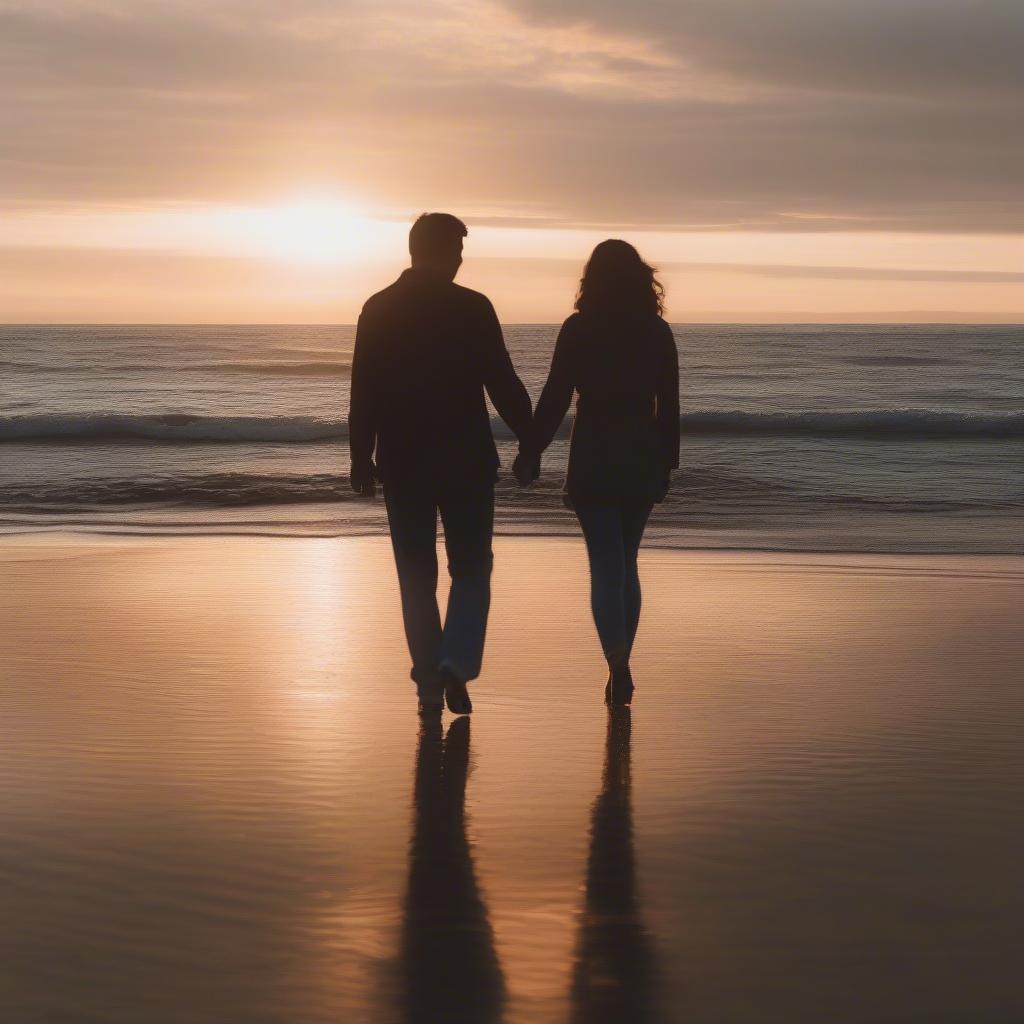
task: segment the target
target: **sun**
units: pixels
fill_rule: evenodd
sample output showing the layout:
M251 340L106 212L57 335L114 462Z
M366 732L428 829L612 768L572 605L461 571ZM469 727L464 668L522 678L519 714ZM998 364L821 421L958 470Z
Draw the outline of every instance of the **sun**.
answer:
M336 202L307 201L282 206L265 212L260 227L270 250L286 260L317 263L339 261L352 258L359 252L360 242L368 232L369 224L350 207Z
M304 199L272 206L237 208L227 212L223 229L230 236L233 243L248 254L293 263L307 263L318 264L351 262L365 257L379 248L387 226L369 217L352 204L334 199Z

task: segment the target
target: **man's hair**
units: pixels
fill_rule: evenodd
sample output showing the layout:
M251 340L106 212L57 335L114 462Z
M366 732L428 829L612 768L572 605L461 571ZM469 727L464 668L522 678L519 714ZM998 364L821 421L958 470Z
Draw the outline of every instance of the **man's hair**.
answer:
M468 231L465 224L453 215L445 213L423 213L417 219L409 232L409 251L413 258L447 254L457 247L462 238L467 237Z

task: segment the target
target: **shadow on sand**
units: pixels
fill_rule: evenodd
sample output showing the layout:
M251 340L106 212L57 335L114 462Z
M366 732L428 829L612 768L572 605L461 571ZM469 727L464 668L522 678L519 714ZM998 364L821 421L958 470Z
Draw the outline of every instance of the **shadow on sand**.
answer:
M470 845L466 834L465 795L469 767L470 719L456 718L445 737L439 716L422 721L417 748L413 828L398 968L399 1019L408 1024L454 1023L497 1024L505 1017L506 989L488 913L478 888ZM631 721L629 708L613 708L609 714L602 787L593 807L583 909L570 990L572 1024L660 1024L663 1019L652 939L643 924L636 882L631 799L630 754Z
M422 720L416 760L413 833L410 848L409 874L404 907L399 969L400 1019L409 1024L438 1024L442 1022L465 1022L469 1024L496 1024L502 1019L505 1003L505 983L494 945L493 931L476 880L474 864L466 832L464 801L469 767L470 719L457 717L444 737L440 716Z
M631 719L628 707L611 707L609 714L602 789L593 806L583 912L571 988L572 1024L655 1024L664 1020L659 995L659 980L652 941L642 922L636 880L631 797Z

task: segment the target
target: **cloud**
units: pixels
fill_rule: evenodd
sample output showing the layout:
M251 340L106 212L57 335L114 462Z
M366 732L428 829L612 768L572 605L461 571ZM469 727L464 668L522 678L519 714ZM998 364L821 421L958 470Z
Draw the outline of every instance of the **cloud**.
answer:
M286 5L265 0L146 0L0 0L0 194L5 204L271 200L308 185L337 186L384 212L446 206L558 223L730 230L1024 231L1024 159L1021 4L996 0L812 0L673 2L426 0L294 0Z
M389 261L362 261L341 271L335 266L291 265L260 259L186 252L0 247L0 317L9 322L282 322L353 323L366 296L392 280L403 266L402 252ZM671 316L677 321L737 322L914 320L1021 323L1021 275L1012 272L767 264L662 260L658 270L668 289ZM559 323L569 312L587 249L573 259L469 257L460 280L490 295L504 322Z
M809 280L925 282L949 282L973 284L1024 284L1024 271L959 270L936 268L913 268L828 265L707 262L695 261L657 261L657 271L661 274L737 274L771 278ZM541 258L532 259L495 257L477 257L477 262L492 264L508 271L517 265L524 270L527 266L534 272L570 275L579 275L582 264L581 259Z
M632 0L628 4L610 0L506 0L510 7L545 24L577 24L654 39L688 63L763 85L809 88L816 91L908 95L928 99L1021 98L1024 91L1024 6L1017 0L833 0Z
M663 263L664 270L673 270L697 272L751 274L763 277L855 281L949 282L1003 284L1024 283L1024 272L973 270L958 270L809 265L701 263Z

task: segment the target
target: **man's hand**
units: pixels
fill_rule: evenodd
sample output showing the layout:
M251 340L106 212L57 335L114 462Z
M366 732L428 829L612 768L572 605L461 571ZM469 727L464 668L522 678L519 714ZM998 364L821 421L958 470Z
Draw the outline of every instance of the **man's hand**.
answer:
M520 486L528 487L540 476L540 456L532 455L520 450L513 464L512 470L515 478Z
M365 498L372 498L376 496L376 475L373 463L369 463L357 465L353 464L350 474L350 484L353 491Z

